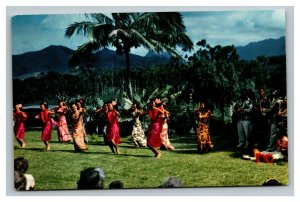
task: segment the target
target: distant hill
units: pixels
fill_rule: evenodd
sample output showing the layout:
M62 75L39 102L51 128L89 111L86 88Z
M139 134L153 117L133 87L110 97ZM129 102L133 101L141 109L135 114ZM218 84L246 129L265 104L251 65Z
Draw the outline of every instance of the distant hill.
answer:
M64 74L71 73L68 64L69 57L75 51L63 46L56 46L52 45L41 50L12 56L13 78L25 78L37 75L42 72L44 73L52 71ZM278 39L267 39L262 41L249 43L247 46L237 46L237 52L240 56L240 59L249 60L254 59L258 56L263 55L270 57L275 56L281 56L285 55L285 36ZM117 55L115 51L105 48L93 54L90 61L89 65L94 68L99 68L104 69L106 68L125 69L125 55ZM130 54L131 68L143 68L158 64L165 64L169 62L170 56L166 53L157 54L150 50L145 56L141 56L133 54Z
M70 69L68 65L68 61L70 57L74 50L68 48L63 46L56 46L52 45L48 47L39 51L29 52L23 54L17 55L12 55L13 78L25 78L33 76L41 72L47 72L52 71L64 74L70 73ZM125 68L125 55L117 55L115 51L105 48L93 54L90 61L89 65L94 68L112 68L121 69ZM169 62L169 57L166 57L166 55L156 55L154 54L145 56L141 56L130 54L130 60L132 68L137 68L146 67L157 64L164 64Z
M69 73L68 62L69 57L74 51L64 46L50 46L46 48L39 51L29 52L23 54L17 55L13 55L12 58L13 77L15 77L26 74L32 74L38 72L44 72L53 71L63 73Z
M252 42L250 43L245 46L240 46L236 47L237 51L237 52L240 56L240 59L249 60L254 59L258 56L264 55L268 57L277 56L281 56L286 54L285 45L285 37L282 37L278 39L268 39L256 42Z

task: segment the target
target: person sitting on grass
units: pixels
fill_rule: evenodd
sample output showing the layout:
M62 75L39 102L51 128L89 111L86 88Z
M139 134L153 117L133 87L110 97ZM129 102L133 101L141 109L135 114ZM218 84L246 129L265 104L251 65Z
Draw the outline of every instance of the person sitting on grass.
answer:
M82 190L91 189L103 189L104 187L104 183L105 175L103 170L99 168L92 167L88 167L90 168L85 169L80 172L80 177L77 183L77 185L78 189Z
M17 192L18 191L25 191L26 189L26 179L23 173L18 171L14 171L14 186Z
M116 181L111 182L109 186L109 189L123 189L124 188L124 184L119 180L114 180Z
M34 190L35 186L35 181L32 175L30 174L28 174L24 173L28 170L29 164L28 160L22 157L20 157L15 159L14 160L15 181L15 187L18 190ZM21 185L22 180L23 176L25 179L25 188L23 189ZM16 185L17 182L18 185Z
M167 178L166 178L163 183L163 184L158 187L162 188L180 188L184 186L184 184L181 179L177 178L177 177L172 176Z

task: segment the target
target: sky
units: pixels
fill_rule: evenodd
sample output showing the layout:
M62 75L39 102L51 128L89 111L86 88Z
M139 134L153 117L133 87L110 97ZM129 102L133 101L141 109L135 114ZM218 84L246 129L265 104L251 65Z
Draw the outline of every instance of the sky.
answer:
M275 10L269 10L215 11L182 12L183 20L186 27L187 35L191 38L194 43L202 39L206 39L207 43L213 46L218 45L227 45L244 46L249 43L271 38L276 39L285 36L285 12L282 8ZM86 21L84 14L53 14L51 15L17 15L12 18L12 52L14 55L32 51L37 51L52 45L62 45L75 50L80 45L86 42L88 39L79 35L75 35L70 38L65 38L64 34L67 26L75 22ZM142 47L131 51L132 53L140 55L145 55L148 51Z

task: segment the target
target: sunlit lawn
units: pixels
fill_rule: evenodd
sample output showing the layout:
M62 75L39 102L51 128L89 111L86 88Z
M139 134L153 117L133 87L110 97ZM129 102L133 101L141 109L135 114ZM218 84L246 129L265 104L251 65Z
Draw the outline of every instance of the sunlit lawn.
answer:
M224 148L224 139L220 138L214 138L215 150L207 154L197 154L196 149L195 133L187 136L171 136L170 139L175 147L176 151L162 151L162 155L160 159L155 158L152 152L146 148L135 148L129 137L123 138L120 147L122 154L118 155L112 154L108 146L104 145L102 137L95 135L90 139L87 152L81 153L73 153L73 143L60 143L57 139L56 131L52 133L51 151L46 151L44 145L40 139L40 131L28 131L25 138L26 144L26 149L21 149L14 139L14 151L15 157L26 157L29 161L29 168L27 172L34 176L36 183L36 190L47 190L76 189L80 171L88 167L99 167L103 169L106 175L105 184L105 188L108 188L110 182L114 180L121 180L124 184L124 188L155 188L159 186L167 176L176 176L182 179L185 187L230 186L260 186L267 178L274 177L284 184L288 184L288 163L275 164L257 163L247 160L242 160L236 151Z

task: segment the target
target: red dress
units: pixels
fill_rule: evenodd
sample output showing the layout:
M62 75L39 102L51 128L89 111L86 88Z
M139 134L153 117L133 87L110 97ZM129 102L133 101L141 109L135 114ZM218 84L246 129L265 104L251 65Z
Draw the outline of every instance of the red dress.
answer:
M151 121L149 126L149 130L147 138L147 146L155 147L157 148L161 146L161 139L160 135L162 131L162 123L163 121L159 114L159 111L156 109L150 109L149 112L150 121Z
M24 123L27 118L27 114L26 113L21 111L18 111L14 113L14 129L15 137L18 139L22 139L20 140L24 139L25 135L25 128Z
M116 112L114 111L110 112L109 110L107 113L107 115L108 123L106 129L106 138L107 142L109 142L113 139L116 144L120 144L121 142L119 130L118 120L118 116Z
M51 137L52 127L50 115L48 109L45 109L40 112L40 117L42 121L42 133L41 140L43 141L47 141L51 140Z

